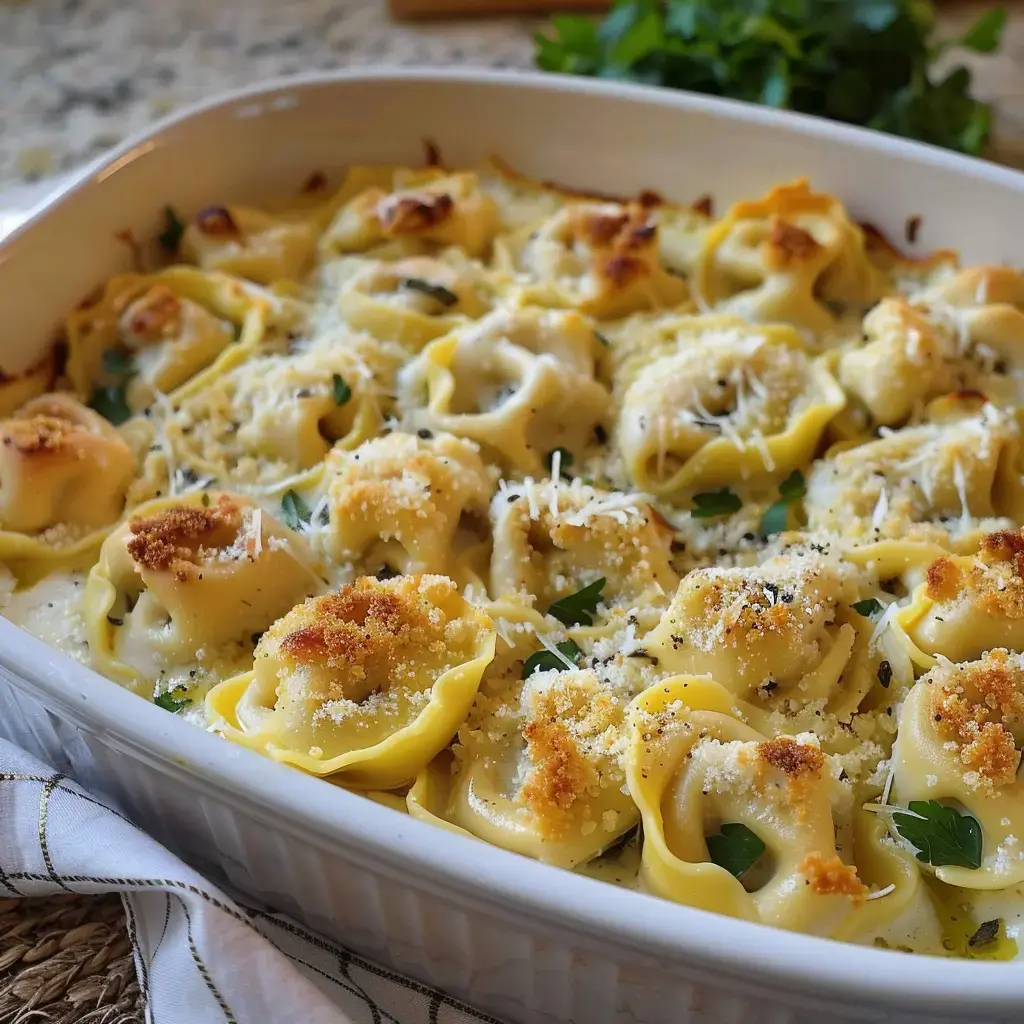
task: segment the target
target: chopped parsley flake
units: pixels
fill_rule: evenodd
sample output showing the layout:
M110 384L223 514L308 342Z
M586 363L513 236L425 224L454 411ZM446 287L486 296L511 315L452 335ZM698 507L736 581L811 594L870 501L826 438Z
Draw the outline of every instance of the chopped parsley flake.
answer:
M696 507L690 511L693 518L711 518L728 515L736 512L743 506L740 498L728 488L724 488L716 492L706 492L695 494L693 499Z
M97 386L90 396L88 404L94 410L114 425L118 426L133 416L127 402L124 384Z
M300 530L302 526L309 524L312 514L311 509L295 490L289 489L282 498L282 517L285 524L294 530Z
M192 703L191 698L178 698L173 695L177 692L183 692L183 688L159 694L154 697L154 704L163 709L172 713L178 713L186 706Z
M172 206L168 205L164 207L165 226L164 230L158 237L160 245L170 254L177 254L185 229L185 225Z
M788 477L781 482L779 488L780 498L766 509L762 517L760 528L762 536L766 538L774 534L784 531L788 525L788 516L790 505L806 496L806 483L803 474L798 470L794 470Z
M601 595L606 581L603 577L573 593L556 601L548 608L548 613L567 626L582 624L588 626L593 624L595 611L601 600Z
M859 615L870 618L879 613L883 610L883 605L875 598L868 598L853 603L852 607Z
M457 295L446 287L429 282L421 278L408 277L401 280L401 287L410 290L426 295L438 302L446 308L457 304L459 300Z
M982 833L980 823L972 816L934 801L910 801L907 812L897 812L892 815L893 824L898 834L915 848L917 859L936 867L949 865L975 869L980 868L982 859Z
M766 848L764 843L755 833L742 823L723 823L720 833L706 837L706 842L710 859L738 879L761 857Z
M546 649L541 649L530 656L524 661L522 677L525 680L536 671L560 670L566 670L565 663L552 652ZM582 652L578 645L571 639L555 645L559 651L571 662L576 663Z
M340 374L334 373L332 379L332 395L336 406L343 406L351 399L352 395L351 388Z

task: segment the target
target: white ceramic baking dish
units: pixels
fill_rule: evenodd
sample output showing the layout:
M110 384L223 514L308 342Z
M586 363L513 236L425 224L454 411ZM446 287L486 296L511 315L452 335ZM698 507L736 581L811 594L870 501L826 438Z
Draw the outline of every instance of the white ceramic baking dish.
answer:
M130 816L197 866L365 953L517 1023L575 1020L576 1024L726 1022L987 1022L1017 1020L1024 1002L1022 966L942 960L839 944L735 921L607 886L435 829L205 734L79 666L0 619L0 733L121 803ZM697 96L583 80L478 71L423 71L325 75L283 82L229 96L168 120L77 175L0 248L0 367L9 372L27 367L49 341L54 325L82 296L129 260L115 232L129 227L139 239L156 235L165 202L184 209L291 192L316 168L336 174L349 162L419 162L424 137L435 141L450 164L472 163L495 151L528 175L621 194L647 186L682 201L710 192L719 206L800 174L843 198L855 214L901 239L908 215L921 215L920 247L957 247L966 259L1024 263L1024 175L904 141L819 121Z

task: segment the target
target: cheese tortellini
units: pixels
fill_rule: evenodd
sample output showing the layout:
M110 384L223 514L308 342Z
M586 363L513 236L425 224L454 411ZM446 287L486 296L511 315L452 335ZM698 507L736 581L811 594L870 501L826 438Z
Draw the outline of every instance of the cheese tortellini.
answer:
M113 277L69 314L61 341L47 353L27 344L0 368L0 615L175 716L273 761L458 836L680 904L818 936L934 954L1005 960L1016 954L1024 876L1020 753L1024 746L1024 274L1008 266L959 267L952 251L907 255L829 196L798 180L715 215L714 192L684 204L653 193L595 196L523 177L494 158L478 169L449 167L430 143L426 167L354 166L335 185L332 170L311 168L300 193L262 208L227 204L180 212L155 203L161 234L129 242L137 269Z
M484 255L499 225L498 209L491 197L481 190L477 175L470 173L446 174L427 170L418 174L398 171L389 183L387 174L378 176L366 168L367 187L353 196L341 208L320 241L321 253L327 257L346 253L383 251L411 255L453 245L472 257ZM356 172L351 173L343 195L355 188ZM376 176L382 179L380 183L371 183Z
M767 739L737 719L728 694L710 679L684 675L646 690L630 707L629 787L641 810L644 832L642 879L653 892L679 902L793 930L829 935L837 931L863 902L868 890L853 864L840 853L851 848L852 785L842 779L841 765L822 751L813 733ZM707 837L738 823L755 835L764 851L749 871L749 886L710 858Z
M205 270L220 271L265 284L281 280L297 280L311 264L316 246L316 225L308 219L277 217L246 206L208 207L201 211L185 231L181 241L181 252L184 258Z
M784 321L818 335L825 335L838 325L841 311L865 309L883 296L886 285L883 274L869 259L862 230L849 219L847 213L834 197L811 192L805 180L773 189L763 199L736 203L721 222L711 229L698 269L697 282L703 301L720 311L740 314L760 323Z
M439 572L450 563L456 546L472 544L482 526L492 485L491 478L475 444L449 435L427 436L394 433L369 441L352 451L335 448L325 462L327 528L316 532L314 543L336 564L344 565L357 561L376 571L405 573Z
M884 434L879 439L856 445L841 444L815 464L807 480L806 509L809 529L833 532L865 543L897 539L933 540L941 544L973 533L981 522L1019 513L1021 486L1018 467L1019 428L1011 416L973 398L934 402L931 421Z
M451 256L446 259L419 256L396 260L347 260L325 268L325 278L340 277L339 308L344 320L352 327L385 340L392 340L417 350L432 339L449 332L466 320L478 318L490 310L493 300L490 284L480 265L472 261Z
M787 327L752 328L735 318L690 318L671 323L640 353L627 362L625 371L628 381L618 425L618 440L630 477L639 488L673 499L751 477L782 478L809 460L829 420L843 407L846 398L827 370L808 356L798 335Z
M621 700L609 694L593 670L535 672L523 684L514 679L499 680L484 689L460 734L456 754L458 761L445 818L478 838L549 863L571 868L594 857L637 823L637 810L626 789L619 747L622 741L624 708Z
M153 680L191 662L207 663L251 649L252 638L267 629L275 618L323 586L305 542L249 499L227 493L203 494L184 499L163 499L138 507L128 521L106 539L86 587L86 621L91 652L105 672L124 681Z
M488 458L514 474L542 475L554 449L563 448L574 458L584 451L607 412L610 401L608 389L598 380L602 343L586 320L576 313L527 309L498 312L429 344L400 374L400 404L411 427L446 431L479 442Z
M979 659L954 663L945 658L916 683L905 702L893 754L893 782L899 805L918 800L943 801L966 808L981 827L981 861L976 866L940 865L933 870L942 881L969 889L999 889L1024 881L1024 850L1018 837L1024 832L1024 783L1017 776L1024 739L1024 667L1021 654L996 647Z
M290 355L266 355L247 360L190 391L165 419L165 438L175 461L183 463L201 478L238 481L250 485L271 485L318 466L334 446L354 447L379 433L391 401L397 354L360 335L335 340L331 338Z
M928 565L925 580L914 593L914 600L899 615L898 621L918 649L925 654L960 661L973 659L994 648L1002 646L1024 651L1024 532L1006 530L984 536L977 554L960 557L944 555Z
M646 503L634 495L614 495L598 491L577 480L569 484L551 481L541 485L515 485L495 495L491 512L495 549L491 564L491 592L498 597L523 593L532 594L543 608L599 578L605 579L602 598L607 604L621 599L632 605L642 596L653 603L674 591L678 578L670 562L671 531Z
M756 567L697 569L685 576L661 621L644 641L644 649L669 671L713 676L737 698L767 706L783 701L798 704L821 701L840 719L848 721L875 682L883 655L869 644L873 625L853 607L864 595L862 575L852 566L811 553L776 558Z
M574 308L602 320L620 317L639 310L669 308L679 305L689 296L685 281L662 266L658 222L652 211L640 203L626 205L577 203L567 205L540 225L525 230L525 237L511 238L506 256L509 267L527 278L526 297L543 305Z
M9 418L0 421L0 557L14 557L68 546L99 528L112 526L122 515L127 490L134 474L134 460L128 445L105 419L68 395L55 393L34 398Z
M483 673L494 654L495 636L489 617L467 604L447 577L424 575L381 581L364 577L334 593L309 599L275 622L256 646L252 672L217 685L207 697L215 727L235 740L318 775L332 775L361 788L390 788L412 780L450 740L470 708Z

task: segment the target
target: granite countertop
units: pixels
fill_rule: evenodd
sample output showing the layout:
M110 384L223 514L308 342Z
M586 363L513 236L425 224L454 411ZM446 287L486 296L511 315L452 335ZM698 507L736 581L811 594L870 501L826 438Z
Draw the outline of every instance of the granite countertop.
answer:
M395 64L470 64L504 67L529 66L536 19L514 18L425 23L394 23L388 18L384 0L131 0L0 0L0 190L63 172L95 156L169 111L223 91L287 74L357 66Z
M0 0L0 191L59 174L95 156L169 111L223 91L286 74L333 68L393 64L469 64L523 68L530 64L536 19L506 18L399 24L388 19L384 0L130 0ZM1011 21L1001 54L992 60L974 59L978 95L995 102L997 112L997 158L1024 166L1024 4L1010 5ZM943 0L939 7L942 34L953 35L995 0Z

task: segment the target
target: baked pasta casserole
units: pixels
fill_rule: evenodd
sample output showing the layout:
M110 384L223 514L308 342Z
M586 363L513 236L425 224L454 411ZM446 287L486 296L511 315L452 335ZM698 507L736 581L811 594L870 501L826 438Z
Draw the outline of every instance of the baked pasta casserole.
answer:
M5 617L145 699L234 743L450 831L667 900L791 930L926 954L1013 959L1024 908L1024 785L1018 774L1024 737L1024 275L1000 265L960 269L952 252L910 258L804 180L782 185L715 216L710 198L682 206L646 192L625 201L528 181L495 161L475 170L422 168L354 167L334 186L318 171L293 200L263 209L217 205L184 220L169 207L160 239L135 247L136 265L72 311L55 349L26 374L0 376L0 606Z

